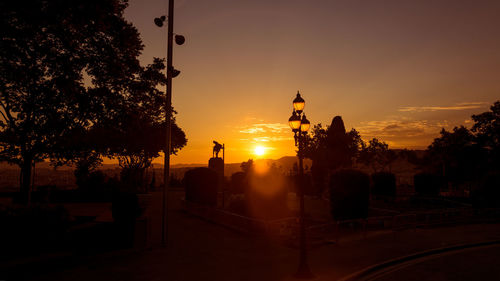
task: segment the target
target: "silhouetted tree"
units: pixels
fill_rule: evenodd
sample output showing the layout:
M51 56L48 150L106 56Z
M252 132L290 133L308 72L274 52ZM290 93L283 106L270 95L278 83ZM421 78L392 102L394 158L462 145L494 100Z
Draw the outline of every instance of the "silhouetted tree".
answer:
M320 192L325 189L328 173L340 168L350 168L359 151L361 144L361 139L359 134L354 128L347 133L342 119L339 115L332 119L331 125L323 128L321 124L315 125L311 131L311 135L306 136L304 156L313 160L311 168L311 172L316 190Z
M436 138L427 150L429 154L431 168L435 168L432 172L440 174L448 181L460 183L466 180L473 180L478 178L482 166L484 153L481 148L477 145L475 136L464 126L454 128L452 132L449 132L444 129L440 132L440 137Z
M389 167L392 162L397 158L397 154L392 150L389 149L388 144L380 141L376 138L372 138L367 145L363 141L361 150L357 161L368 166L372 168L374 172L382 171Z
M90 152L86 157L79 158L79 161L76 162L76 167L74 173L76 181L76 184L80 189L88 191L95 188L99 185L104 184L105 176L103 172L97 170L98 166L102 163L102 159L98 153L94 153Z
M160 151L164 151L166 142L166 114L164 109L165 99L164 93L158 90L158 86L164 86L166 81L165 77L161 72L165 67L163 60L155 59L154 63L140 69L129 82L127 87L128 95L119 108L121 112L115 118L111 118L106 126L107 139L106 144L108 156L117 157L122 170L122 180L134 188L144 185L144 172L151 164L153 159L159 156ZM185 134L175 123L175 117L172 116L171 137L171 154L175 154L186 145L187 141Z
M240 166L242 170L245 174L248 174L253 168L253 159L249 159L248 161L244 162L242 162Z
M471 115L474 122L472 129L476 136L476 141L480 147L484 148L486 152L487 150L490 167L492 166L498 170L500 167L500 101L496 101L490 108L490 111L485 112L477 115Z
M127 1L113 0L85 0L65 1L61 0L49 1L35 0L28 3L21 1L2 1L0 5L0 29L2 33L0 49L0 114L0 156L2 160L17 164L21 167L22 181L21 191L25 194L29 192L32 162L50 157L55 148L64 136L80 128L88 128L102 116L115 113L115 103L120 102L123 87L139 67L138 57L143 47L136 28L124 19L123 12L127 5Z

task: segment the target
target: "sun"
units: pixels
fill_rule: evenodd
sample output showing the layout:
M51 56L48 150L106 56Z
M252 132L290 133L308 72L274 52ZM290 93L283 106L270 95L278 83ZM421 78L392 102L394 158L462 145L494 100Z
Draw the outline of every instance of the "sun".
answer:
M254 149L254 154L258 156L261 156L265 154L266 148L262 146L256 146Z

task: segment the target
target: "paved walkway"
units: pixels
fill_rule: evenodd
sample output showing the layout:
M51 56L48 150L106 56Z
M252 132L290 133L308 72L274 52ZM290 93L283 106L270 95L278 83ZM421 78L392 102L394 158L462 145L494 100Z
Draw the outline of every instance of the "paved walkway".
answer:
M253 237L230 230L181 212L173 201L169 215L169 232L167 249L155 245L152 250L137 252L122 252L90 257L78 257L71 259L55 260L36 266L30 265L29 269L20 267L8 274L7 278L0 277L5 280L27 279L36 280L83 280L87 281L108 280L169 280L173 281L192 280L248 280L269 281L291 280L298 263L298 251L275 243L264 237ZM428 229L409 230L369 237L363 240L350 241L337 245L326 245L309 251L309 263L312 271L318 277L314 280L336 280L374 264L399 257L430 249L489 240L500 240L500 224L481 224ZM490 262L483 270L500 265L498 251L486 251L482 257ZM437 269L424 264L414 270L433 271ZM465 264L456 258L445 264L456 262L460 267ZM155 234L153 240L158 241L159 236ZM401 276L395 278L386 280L398 280ZM413 274L411 270L406 274ZM482 253L479 249L478 256Z
M500 269L499 265L500 253L500 245L484 247L464 250L443 255L430 256L422 261L417 262L380 275L372 280L385 281L394 281L403 280L407 281L434 280L444 281L451 280L500 280Z

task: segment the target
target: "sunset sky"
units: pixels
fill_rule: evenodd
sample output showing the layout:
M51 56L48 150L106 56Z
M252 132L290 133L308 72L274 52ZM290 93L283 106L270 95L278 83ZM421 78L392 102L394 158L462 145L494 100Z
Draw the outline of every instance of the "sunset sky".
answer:
M294 154L293 136L286 122L292 112L292 101L298 89L306 101L305 113L312 124L329 124L334 116L341 114L347 129L356 128L365 140L376 137L386 142L393 148L426 148L441 129L470 123L470 114L485 112L500 96L500 1L423 0L419 1L391 0L383 1L247 0L176 0L174 32L187 37L184 46L175 46L173 65L182 72L173 82L173 105L178 112L177 121L187 134L188 145L172 158L172 163L207 163L212 154L212 140L226 144L226 163L243 161L256 157L255 146L265 147L262 157L273 158ZM152 62L153 57L166 57L166 29L154 26L153 18L167 13L167 0L131 0L125 15L138 29L146 46L140 60L145 64Z

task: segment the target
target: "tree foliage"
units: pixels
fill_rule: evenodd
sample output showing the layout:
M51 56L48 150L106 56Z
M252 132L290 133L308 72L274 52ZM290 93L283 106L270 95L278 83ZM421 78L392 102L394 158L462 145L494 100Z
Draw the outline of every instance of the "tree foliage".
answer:
M341 116L336 116L332 121L331 125L325 128L320 124L314 125L310 135L306 136L304 152L304 156L311 159L318 164L320 163L329 169L336 169L340 167L350 167L354 159L356 158L361 146L361 138L358 132L354 129L348 132L346 132Z
M366 165L372 168L375 173L386 170L388 168L390 168L390 164L397 158L397 154L392 150L390 150L388 144L384 142L380 141L376 138L374 138L368 142L368 146L366 143L362 142L362 146L361 150L359 154L358 162Z
M122 179L139 186L144 184L144 170L150 167L153 159L160 156L161 151L165 152L166 144L166 113L164 109L165 101L165 96L163 92L158 90L158 86L164 86L166 82L165 76L160 72L166 68L162 60L155 59L153 63L140 69L129 83L128 94L120 107L121 111L105 125L105 131L109 132L106 154L111 157L117 157L122 170ZM178 127L174 116L171 116L171 154L176 154L178 150L185 146L187 142L185 133Z
M440 137L436 138L427 150L432 161L428 165L440 174L446 177L447 180L452 181L462 181L468 179L470 180L476 177L476 169L481 166L482 150L476 143L476 138L472 133L472 132L463 126L459 127L456 127L450 132L443 129L440 133Z
M434 140L427 150L430 161L427 163L432 172L443 175L448 182L457 183L461 183L467 181L479 181L490 171L497 171L499 167L500 145L500 101L497 101L491 106L489 111L476 115L472 115L472 120L475 122L470 130L464 126L456 127L451 131L442 129L439 137Z
M312 130L310 135L306 136L304 152L305 157L312 159L312 163L311 172L314 184L314 189L321 193L327 186L328 175L330 172L340 168L350 168L359 151L362 142L359 134L354 128L347 133L342 119L339 115L332 119L330 126L324 127L320 124L315 125Z
M498 169L500 166L500 101L496 101L490 108L490 111L485 112L477 115L472 115L472 119L474 123L472 130L476 137L476 141L479 146L485 149L488 153L490 164L494 165Z
M0 29L2 34L0 52L0 159L20 165L22 173L22 191L29 190L32 162L52 157L60 163L69 159L77 159L85 169L92 169L98 161L96 156L105 153L123 156L124 149L135 157L138 150L131 149L135 146L149 147L150 143L144 143L145 138L156 137L151 132L164 126L159 120L165 114L161 112L162 97L156 86L166 83L161 71L164 67L163 61L157 59L148 67L141 67L138 60L143 46L136 28L124 19L123 14L128 2L124 0L82 0L68 1L58 0L50 1L34 0L28 4L22 1L2 1L0 5ZM127 148L109 150L110 141L127 135L126 126L149 130L142 140L132 139ZM178 141L174 141L174 152L185 144L185 134L173 125L174 137L178 136ZM157 154L140 150L142 160ZM118 127L112 134L106 129ZM161 142L153 148L161 147ZM136 123L144 121L145 125Z
M248 174L253 170L254 166L253 159L249 159L248 161L244 162L241 163L240 168L242 169L243 173Z

